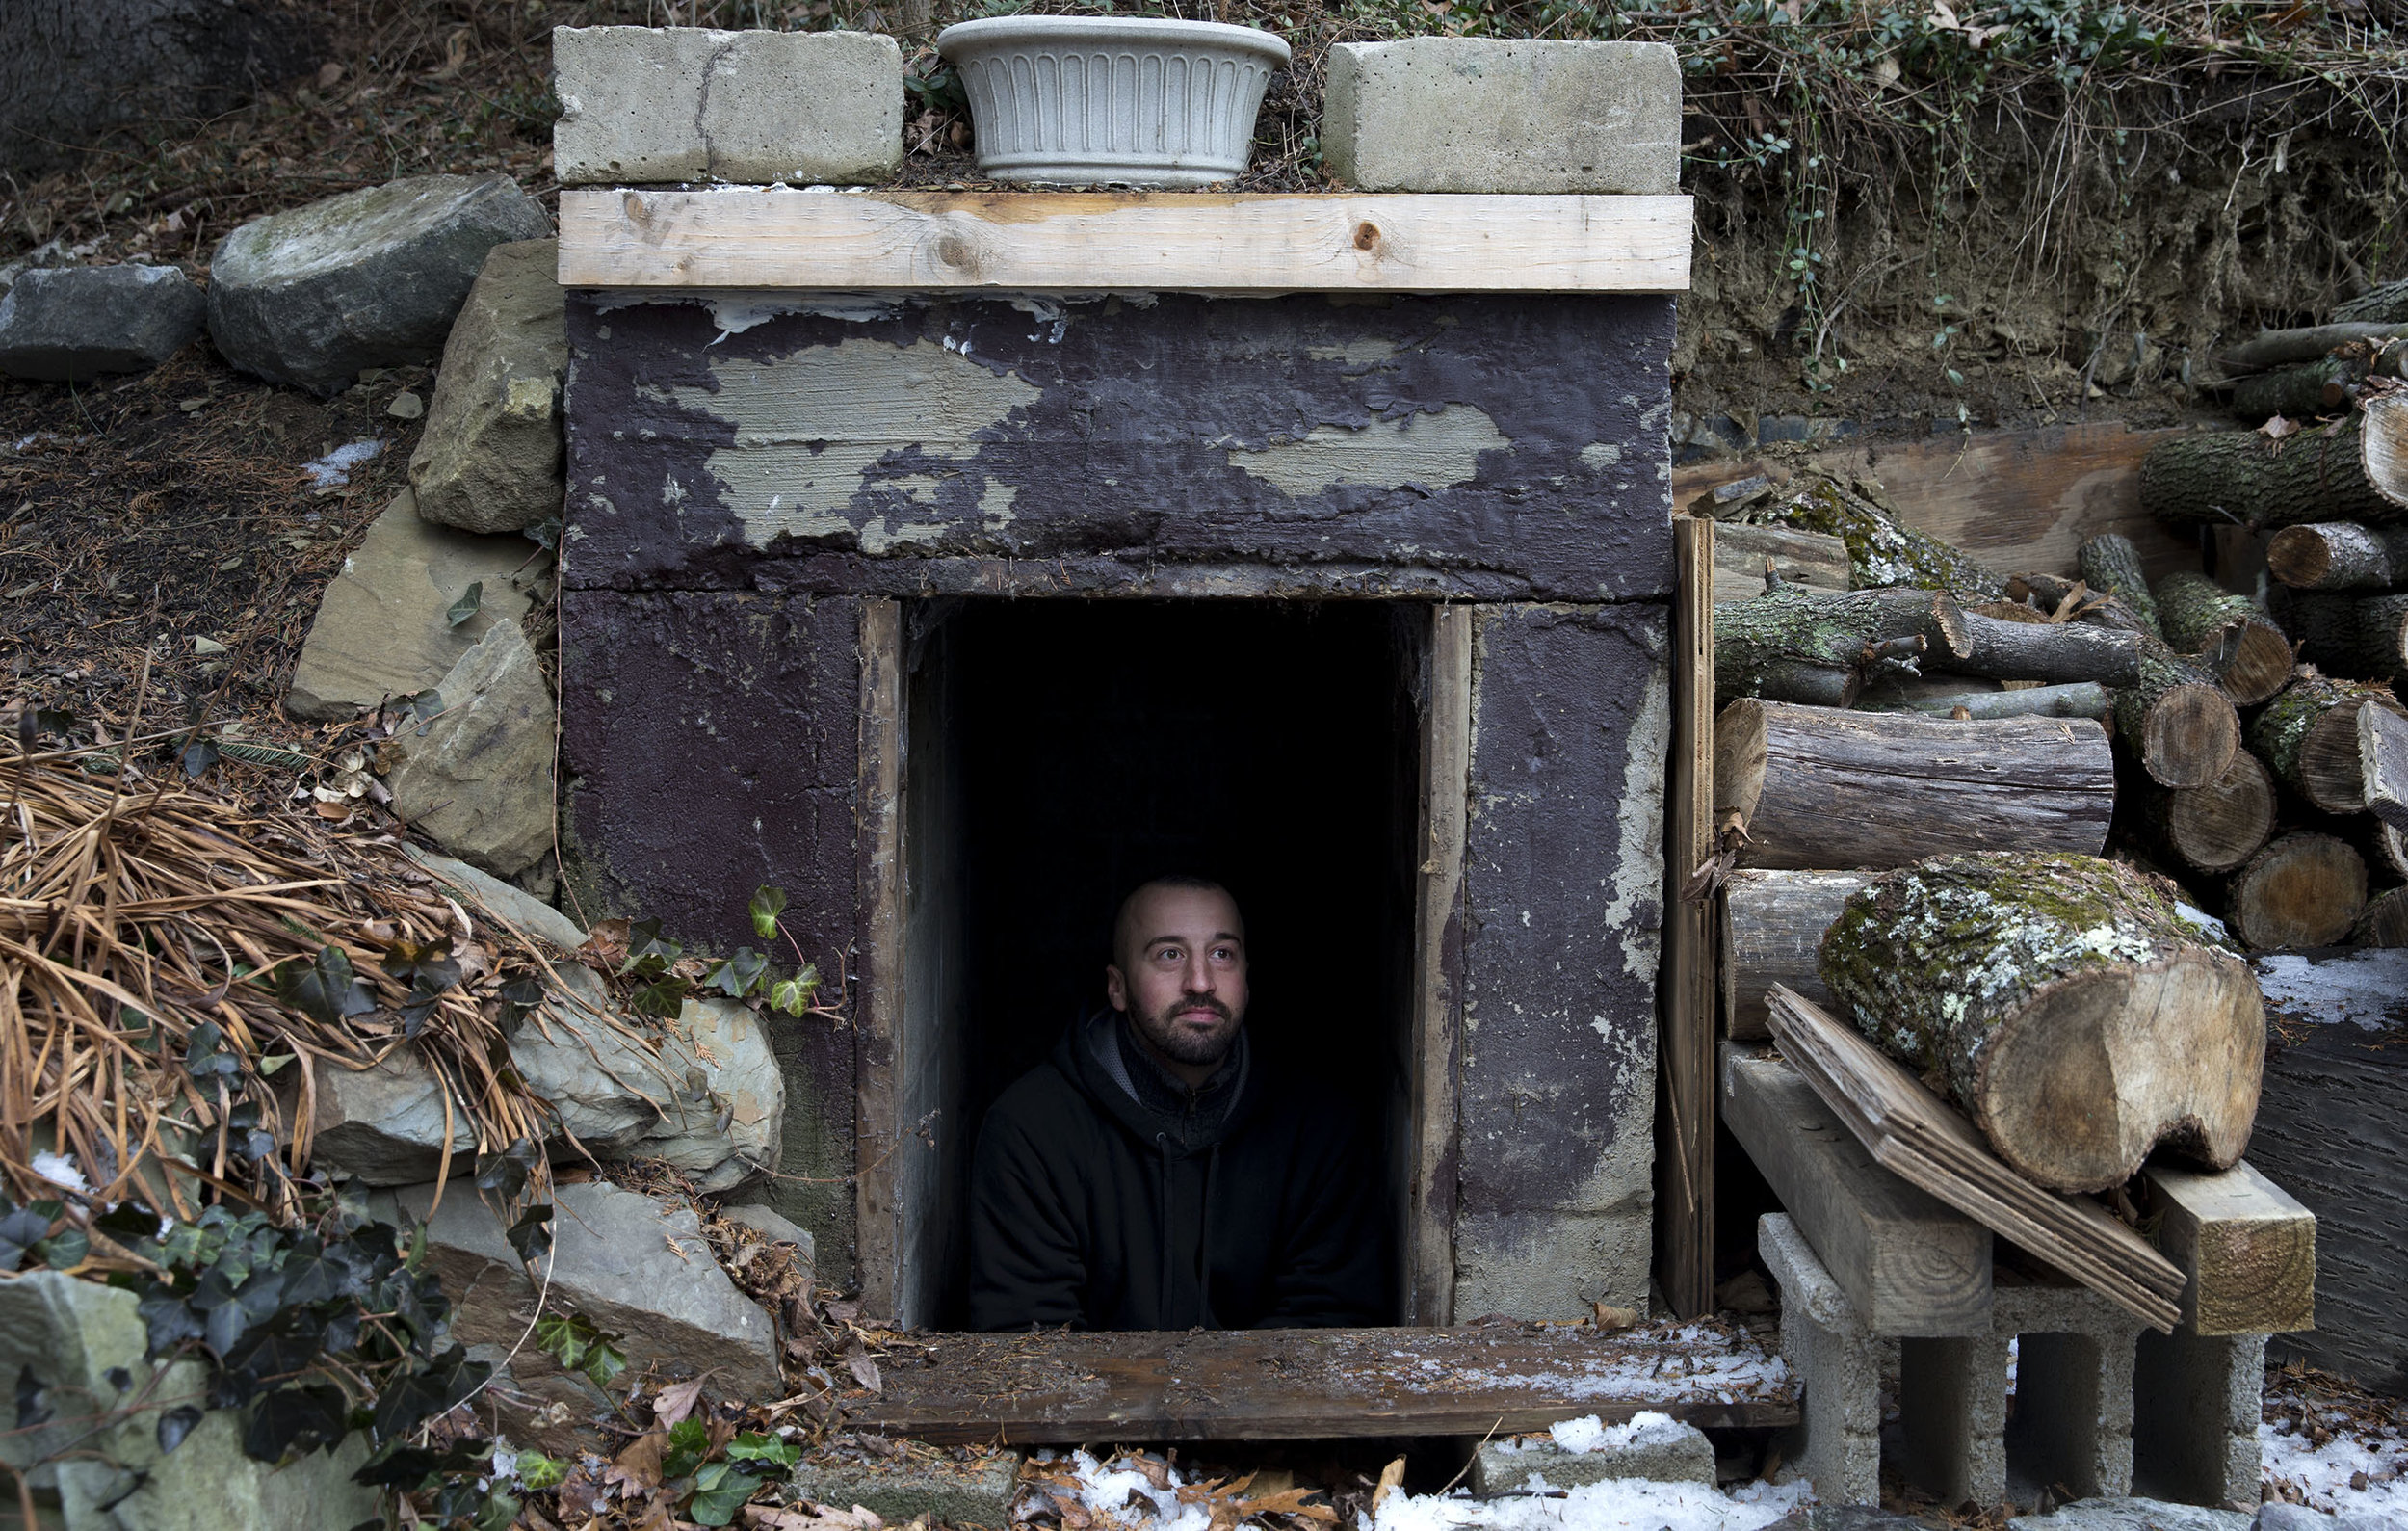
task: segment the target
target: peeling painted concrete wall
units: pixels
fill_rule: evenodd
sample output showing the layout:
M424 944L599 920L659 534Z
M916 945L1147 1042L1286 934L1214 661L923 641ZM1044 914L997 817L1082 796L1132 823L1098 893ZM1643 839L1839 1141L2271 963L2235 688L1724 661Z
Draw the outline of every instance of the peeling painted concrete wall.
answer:
M1463 983L1456 1313L1579 1317L1591 1297L1635 1305L1650 1266L1649 1182L1669 588L1669 299L1512 299L965 302L775 313L749 300L623 305L573 294L563 674L575 869L593 908L661 915L673 934L724 950L748 937L741 911L755 884L779 883L824 968L858 930L858 614L861 596L1112 594L1442 599L1479 602ZM789 1072L788 1175L838 1178L852 1169L853 1033L811 1025L779 1029ZM819 1235L824 1273L840 1280L852 1231L851 1187L778 1181L772 1201Z
M1662 912L1664 763L1670 726L1667 617L1662 608L1517 605L1480 608L1476 624L1463 963L1464 1037L1460 1081L1455 1314L1580 1319L1594 1299L1644 1308L1650 1262L1657 974Z

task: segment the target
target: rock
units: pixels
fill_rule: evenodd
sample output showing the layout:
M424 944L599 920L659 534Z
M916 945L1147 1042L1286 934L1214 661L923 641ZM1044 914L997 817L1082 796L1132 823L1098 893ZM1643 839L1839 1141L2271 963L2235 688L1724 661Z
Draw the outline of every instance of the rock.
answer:
M1425 37L1391 41L1337 44L1330 49L1321 138L1332 175L1363 191L1551 194L1589 193L1671 194L1678 190L1682 84L1679 60L1670 44L1638 42L1523 40Z
M765 1204L746 1203L720 1207L720 1214L729 1220L753 1230L773 1243L784 1242L798 1246L798 1263L806 1268L815 1266L815 1236Z
M311 1157L314 1165L378 1186L411 1184L435 1177L442 1164L446 1112L436 1077L414 1046L405 1044L370 1068L356 1071L328 1061L314 1069ZM463 1176L472 1166L477 1143L466 1113L456 1104L451 1114L450 1142L454 1174Z
M328 394L348 385L364 367L431 361L439 350L489 251L497 244L548 236L550 222L540 205L499 173L475 177L433 175L407 178L327 198L243 224L220 244L213 259L208 303L210 332L220 352L239 370Z
M845 1510L857 1506L873 1511L892 1526L901 1527L925 1515L930 1523L952 1526L1008 1526L1014 1524L1011 1509L1017 1491L1021 1453L1003 1451L963 1462L914 1454L890 1461L805 1463L798 1465L790 1483L793 1493L816 1503Z
M472 923L479 910L517 927L524 934L541 939L563 952L572 952L585 943L588 935L572 918L524 891L456 859L406 843L402 849L413 861L462 897L471 910Z
M212 1409L170 1454L158 1450L159 1413L205 1390L205 1373L198 1361L175 1361L154 1385L136 1294L45 1270L0 1280L0 1374L46 1390L52 1420L36 1429L0 1433L0 1461L18 1470L43 1458L65 1456L29 1473L35 1488L57 1494L57 1518L41 1521L72 1531L212 1531L234 1526L345 1527L380 1516L379 1493L350 1479L368 1454L364 1437L354 1432L332 1453L310 1453L282 1467L250 1460L240 1449L249 1412ZM95 1407L111 1409L113 1417L95 1428L88 1421ZM116 1369L129 1385L119 1389L109 1376Z
M669 1208L644 1196L598 1182L558 1187L548 1297L552 1309L582 1314L615 1341L634 1368L657 1367L665 1376L685 1377L710 1372L713 1392L762 1400L783 1396L772 1319L740 1292L716 1263L692 1208ZM463 1184L455 1184L429 1217L434 1188L417 1185L398 1193L400 1207L427 1225L430 1262L456 1302L452 1332L465 1344L515 1345L532 1316L537 1293L508 1244L503 1222Z
M118 265L25 271L0 297L0 374L32 381L83 382L102 374L139 372L159 364L200 334L205 323L207 299L176 267Z
M487 1342L463 1347L469 1359L494 1367L489 1386L471 1403L483 1427L516 1449L532 1448L554 1458L572 1461L592 1448L597 1424L614 1413L612 1399L581 1372L566 1371L533 1346L520 1347L514 1356L510 1346Z
M2343 1512L2329 1516L2304 1506L2270 1500L2261 1506L2252 1524L2252 1531L2398 1531L2400 1521L2372 1512Z
M2170 1503L2136 1497L2101 1497L2069 1502L2047 1516L2022 1516L2008 1520L2009 1531L2248 1531L2252 1518L2246 1513Z
M1484 1444L1475 1457L1471 1473L1472 1492L1482 1497L1521 1491L1534 1474L1550 1489L1567 1489L1612 1479L1632 1478L1662 1482L1715 1483L1714 1446L1699 1429L1661 1413L1642 1412L1626 1424L1602 1427L1593 1415L1556 1426L1550 1435L1533 1436Z
M564 498L562 423L558 406L568 360L556 240L536 240L494 246L449 335L424 433L408 466L420 515L432 521L479 533L516 531L562 515Z
M555 715L552 691L516 620L497 620L436 685L441 710L429 721L401 730L380 750L393 812L468 862L503 878L524 871L553 847Z
M510 579L537 547L524 538L483 538L431 525L417 514L412 493L406 489L379 515L326 593L295 668L286 712L310 721L346 721L391 698L408 697L437 686L457 662L501 620L523 620L532 601ZM458 626L449 625L447 612L472 583L482 585L480 612Z
M665 1025L617 1013L598 977L580 963L561 963L555 968L571 993L553 997L510 1039L510 1061L532 1093L552 1106L558 1121L548 1147L554 1159L663 1159L685 1173L700 1192L720 1194L777 1166L782 1148L784 1083L758 1020L738 1001L690 1001L678 1020ZM313 1160L320 1167L382 1187L434 1178L443 1148L444 1114L434 1076L415 1048L404 1046L368 1070L320 1068L313 1118ZM456 1170L464 1167L475 1150L462 1109L455 1107L452 1144ZM789 1226L775 1237L797 1237L810 1255L810 1235Z
M554 29L555 92L563 111L554 127L555 171L562 185L682 182L875 184L888 179L903 158L903 73L901 48L892 37L856 32L785 32L612 26Z

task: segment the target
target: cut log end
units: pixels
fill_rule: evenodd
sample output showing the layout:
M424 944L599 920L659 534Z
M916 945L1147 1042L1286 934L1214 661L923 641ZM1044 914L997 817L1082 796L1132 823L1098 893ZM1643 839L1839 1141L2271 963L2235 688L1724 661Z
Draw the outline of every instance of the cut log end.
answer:
M2098 1192L2124 1183L2159 1146L2212 1169L2223 1170L2241 1159L2257 1111L2266 1027L2258 985L2247 964L2229 953L2197 946L2141 967L2112 967L2075 974L2052 986L1994 1039L1972 1107L1992 1144L2019 1172L2056 1189Z
M2147 708L2140 739L2143 766L2154 780L2172 788L2195 788L2209 785L2224 776L2240 746L2240 727L2234 701L2220 687L2191 681L2169 688Z
M2196 871L2226 873L2245 862L2271 835L2278 805L2272 778L2253 755L2240 751L2223 777L2204 787L2173 792L2166 807L2165 836L2178 856Z
M2234 879L2228 902L2228 922L2235 933L2253 949L2275 950L2328 946L2343 941L2366 906L2367 871L2364 858L2346 842L2322 833L2297 832L2283 836L2256 855Z
M2233 624L2212 640L2208 653L2211 666L2236 707L2255 706L2275 697L2290 679L2296 664L2291 645L2280 630L2265 621L2250 620Z
M2369 720L2362 724L2361 715L2370 709L2384 709L2385 699L2367 695L2350 703L2329 708L2311 725L2299 752L2299 786L2311 805L2328 813L2349 814L2369 808L2366 762L2361 741Z
M2383 499L2395 507L2408 508L2408 398L2387 392L2369 397L2361 408L2361 462L2367 480Z
M2395 887L2368 904L2352 930L2350 938L2353 945L2392 948L2408 947L2408 887Z

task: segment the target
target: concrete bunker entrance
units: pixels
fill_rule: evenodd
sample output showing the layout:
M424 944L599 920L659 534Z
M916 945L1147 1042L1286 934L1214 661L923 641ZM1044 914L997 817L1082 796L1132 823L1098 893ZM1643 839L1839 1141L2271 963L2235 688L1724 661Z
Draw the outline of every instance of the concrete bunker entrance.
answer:
M1361 1189L1389 1205L1393 1248L1407 1249L1416 1077L1413 1016L1417 879L1431 606L1417 603L1202 600L943 599L907 603L902 616L901 971L894 1175L897 1315L912 1327L957 1328L964 1320L967 1173L982 1119L1005 1087L1042 1061L1072 1019L1102 1005L1112 915L1126 890L1153 874L1189 870L1225 883L1247 915L1253 992L1248 1030L1266 1065L1305 1071L1359 1102L1377 1135L1384 1180Z

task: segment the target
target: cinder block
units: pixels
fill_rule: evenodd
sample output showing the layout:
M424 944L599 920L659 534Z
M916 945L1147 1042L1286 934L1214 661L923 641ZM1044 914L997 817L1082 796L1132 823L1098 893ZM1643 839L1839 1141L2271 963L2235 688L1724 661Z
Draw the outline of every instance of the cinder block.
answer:
M1678 186L1682 74L1673 48L1663 43L1541 41L1421 38L1393 41L1336 45L1330 50L1321 142L1329 171L1341 180L1367 191L1508 194L1673 194Z
M741 184L871 183L890 177L903 159L903 58L892 37L853 32L792 33L615 26L554 30L555 92L563 109L554 132L555 171L562 185L717 181Z
M873 1511L891 1525L901 1526L925 1515L929 1521L951 1526L1007 1527L1012 1524L1011 1506L1016 1493L1022 1453L1004 1450L964 1462L934 1454L925 1447L907 1450L901 1458L872 1462L802 1463L790 1482L794 1492L816 1503L846 1510L857 1506Z
M2154 1494L2200 1504L2248 1504L2258 1496L2262 1464L2260 1431L2266 1335L2201 1336L2180 1328L2171 1335L2140 1334L2135 1366L2133 1439L2136 1478Z
M2020 1338L2015 1408L2005 1435L2009 1463L2043 1484L2061 1485L2081 1496L2122 1496L2132 1486L2134 1357L2140 1321L2085 1287L1995 1286L1993 1333L2002 1344L2009 1336Z
M1624 1425L1599 1427L1593 1417L1542 1435L1491 1442L1480 1447L1472 1464L1470 1481L1475 1496L1486 1497L1523 1490L1534 1475L1550 1489L1569 1489L1615 1479L1714 1484L1715 1463L1712 1441L1697 1427L1660 1414L1643 1412ZM1583 1440L1575 1427L1584 1424L1594 1439Z
M1903 1470L1908 1479L1943 1504L1957 1505L1969 1500L1986 1506L2002 1502L2005 1493L2006 1463L2004 1442L2007 1339L1996 1336L1903 1339L1900 1343L1899 1407L1904 1447Z
M1802 1381L1805 1445L1798 1464L1825 1503L1868 1505L1879 1503L1879 1345L1787 1216L1775 1213L1760 1218L1757 1250L1782 1289L1781 1336L1783 1358Z

